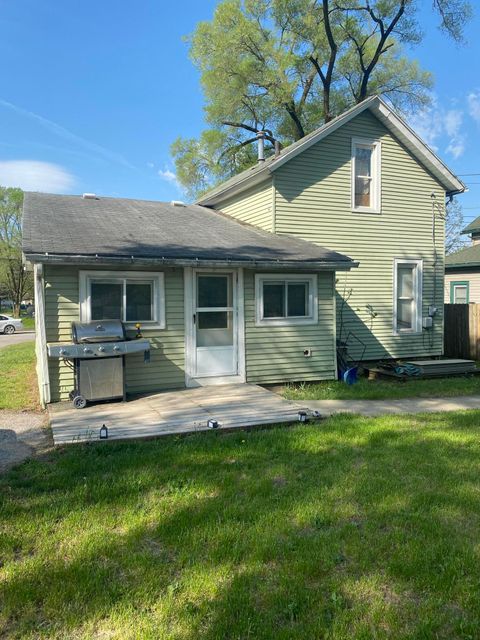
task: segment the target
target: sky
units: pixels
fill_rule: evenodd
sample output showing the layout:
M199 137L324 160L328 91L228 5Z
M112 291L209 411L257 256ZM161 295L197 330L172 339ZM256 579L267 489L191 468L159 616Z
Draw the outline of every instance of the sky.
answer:
M134 0L0 0L0 184L56 193L77 193L91 192L106 196L164 200L185 198L176 181L169 145L179 136L196 137L204 127L203 102L198 73L188 56L188 43L184 40L198 22L212 17L217 0ZM424 0L421 17L425 32L424 41L411 52L423 68L434 72L433 107L414 115L410 122L425 140L469 187L469 192L461 196L466 222L480 214L480 9L466 30L467 44L459 47L438 31L430 0Z

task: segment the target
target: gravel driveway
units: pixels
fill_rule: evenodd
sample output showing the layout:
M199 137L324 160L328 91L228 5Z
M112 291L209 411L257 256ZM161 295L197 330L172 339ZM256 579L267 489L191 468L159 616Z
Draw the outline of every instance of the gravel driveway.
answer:
M35 338L35 331L20 331L13 334L7 335L0 332L0 348L29 341L33 341Z
M36 453L44 453L53 446L50 429L43 428L47 421L47 417L45 413L25 412L17 412L0 410L0 473L2 473Z

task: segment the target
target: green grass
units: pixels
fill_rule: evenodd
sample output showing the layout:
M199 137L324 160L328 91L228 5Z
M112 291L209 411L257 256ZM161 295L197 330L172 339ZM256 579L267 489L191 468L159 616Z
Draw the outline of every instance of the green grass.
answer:
M369 419L342 415L314 425L230 434L213 433L152 441L71 446L44 460L30 460L0 480L0 636L25 640L49 638L167 639L171 640L290 639L477 639L480 622L480 411L422 416Z
M369 380L361 377L355 385L349 385L336 381L327 381L316 383L306 383L292 384L283 388L283 397L292 400L363 399L376 400L421 397L447 397L480 394L480 376L461 376L448 378L400 381L376 380Z
M33 341L0 348L0 409L21 410L38 410L38 392L35 366L35 347Z

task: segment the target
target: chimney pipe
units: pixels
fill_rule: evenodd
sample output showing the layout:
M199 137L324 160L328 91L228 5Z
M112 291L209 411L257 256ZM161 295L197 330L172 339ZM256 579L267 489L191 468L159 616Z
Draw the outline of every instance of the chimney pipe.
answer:
M264 162L265 160L264 146L265 136L265 132L263 131L258 131L257 133L258 145L258 162Z

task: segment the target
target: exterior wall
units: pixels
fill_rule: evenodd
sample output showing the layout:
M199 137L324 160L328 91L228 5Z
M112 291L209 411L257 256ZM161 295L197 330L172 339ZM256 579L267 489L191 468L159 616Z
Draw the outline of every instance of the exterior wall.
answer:
M334 274L330 272L318 273L318 294L319 316L318 324L292 327L255 327L255 302L254 271L246 271L244 286L246 369L248 381L258 383L276 383L288 381L330 379L335 378ZM183 269L165 269L166 329L142 330L143 336L151 341L151 363L143 363L143 353L126 357L126 384L128 393L142 393L185 387L185 342ZM79 273L81 268L77 266L47 266L45 268L45 318L47 343L71 341L71 323L79 319ZM67 365L56 359L50 359L48 364L50 377L51 401L66 400L73 387L73 372ZM305 348L312 349L312 357L307 358L302 354ZM109 266L98 270L114 270ZM125 272L126 268L120 268L118 272Z
M292 234L346 254L360 262L359 268L337 275L337 333L344 338L350 331L366 344L365 360L382 358L440 355L443 351L443 313L444 223L442 217L445 193L440 185L370 112L364 112L326 138L285 164L275 172L275 228L277 233ZM434 304L438 307L433 330L415 335L393 336L393 258L423 259L423 314L428 315L428 306ZM381 214L352 212L351 201L351 137L381 140ZM433 217L432 190L440 209L435 217L436 265L433 238ZM361 355L360 344L355 355ZM373 315L368 310L367 305L371 305Z
M229 215L239 220L259 227L268 231L273 231L273 191L271 177L269 179L241 194L225 200L216 205L216 209L220 210Z
M245 301L245 340L247 381L254 383L274 383L326 379L334 379L336 374L335 345L335 327L334 292L335 274L331 272L318 272L318 324L301 326L263 327L255 326L255 272L246 270L244 279ZM312 357L306 358L303 353L306 348L312 349Z
M137 354L126 357L126 385L128 393L136 393L183 387L184 383L184 315L183 292L183 269L165 269L166 328L162 330L153 329L143 331L143 335L151 342L151 361L145 365L142 354ZM47 342L71 341L71 322L79 319L79 266L54 266L46 265L45 270L45 314ZM73 386L73 371L59 360L49 359L49 370L52 401L65 400ZM109 266L102 269L114 270ZM142 267L142 271L149 270ZM124 267L118 271L125 271Z
M473 267L469 270L462 269L456 270L448 270L445 275L444 300L447 304L451 302L451 282L468 282L469 296L469 303L480 303L480 267L478 268Z

